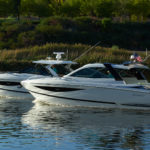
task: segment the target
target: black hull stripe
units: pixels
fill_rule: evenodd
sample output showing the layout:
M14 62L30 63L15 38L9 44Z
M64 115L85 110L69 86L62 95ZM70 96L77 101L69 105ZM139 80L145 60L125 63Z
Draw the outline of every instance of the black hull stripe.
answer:
M22 93L31 94L29 92L25 92L21 91L12 90L0 88L0 90L3 90L13 92Z
M69 100L78 101L88 102L93 103L91 102L98 103L111 104L117 104L113 102L106 102L102 101L90 100L80 99L70 98L58 96L45 94L32 91L30 91L30 92L43 95L51 97L65 99Z
M49 91L58 92L64 92L75 91L82 90L84 89L72 88L68 88L64 87L66 88L58 87L51 87L39 86L35 86L35 87Z
M4 81L0 81L0 85L13 86L18 86L16 85L20 86L19 85L21 86L20 82L12 82Z

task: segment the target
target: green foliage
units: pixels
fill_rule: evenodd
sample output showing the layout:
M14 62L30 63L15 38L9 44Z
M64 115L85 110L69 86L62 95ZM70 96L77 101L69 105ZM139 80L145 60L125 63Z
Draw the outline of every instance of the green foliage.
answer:
M112 20L109 18L103 18L101 22L103 27L106 28L110 27L111 23L112 25Z
M150 15L150 4L149 0L0 0L0 17L4 17L13 16L18 18L18 20L20 16L33 17L46 17L56 15L69 17L88 16L105 18L119 18L120 20L121 21L126 20L124 21L132 20L132 16L136 16L138 19L138 21L144 21L149 19Z
M80 8L81 15L88 16L96 16L95 11L97 1L93 0L85 0L83 1L82 2Z
M0 61L0 70L3 71L18 71L23 69L21 68L25 68L27 66L32 66L32 63L28 61L15 61L9 60L11 61Z
M113 45L112 48L112 50L118 50L120 48L116 45Z
M20 12L21 0L11 0L12 10L12 11L15 17L16 15L18 20L20 19Z
M90 44L92 45L99 41L101 41L102 46L112 47L112 45L117 45L121 48L124 48L136 50L144 50L150 47L150 41L149 43L150 34L148 34L150 31L150 23L139 23L135 22L129 23L130 22L122 23L118 23L114 22L109 18L104 18L102 19L94 17L86 16L72 18L68 17L53 16L39 20L24 20L18 21L14 19L4 20L0 21L0 49L14 49L24 47L28 47L36 45L41 45L52 42L57 43L57 42L70 43L70 44L77 43Z
M93 29L94 27L94 20L90 17L78 17L74 18L76 24L78 28L78 30L83 31L90 31L92 27Z
M149 10L150 6L150 1L148 0L133 0L133 6L134 10L133 8L133 14L139 17L148 17L150 14L150 8Z
M9 15L9 10L8 7L9 9L9 4L7 0L0 0L0 17L5 17ZM6 8L7 8L7 9L6 10Z
M82 0L65 0L65 1L62 5L60 9L61 13L65 16L73 17L81 15L80 14L80 8Z
M49 2L46 0L22 0L21 3L22 8L21 6L21 8L22 14L29 17L31 16L35 16L44 17L52 15L52 11L50 7L49 6Z
M19 34L17 39L18 45L18 47L29 47L29 46L38 44L39 41L38 41L36 33L33 31L26 31L28 32L23 32Z
M21 10L21 11L24 16L31 16L36 14L34 14L35 10L35 6L36 4L34 0L22 0L21 3L21 7L22 5Z
M18 18L18 20L20 16L20 12L21 0L0 0L0 15L1 17L14 16Z
M115 9L114 4L112 0L97 0L97 3L95 9L96 16L101 17L112 17L113 15L113 13Z

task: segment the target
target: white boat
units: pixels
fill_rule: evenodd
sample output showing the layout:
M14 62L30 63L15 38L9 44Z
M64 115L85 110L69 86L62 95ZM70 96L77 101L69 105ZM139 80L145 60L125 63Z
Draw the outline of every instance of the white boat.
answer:
M103 64L98 63L96 64L88 64L78 69L63 77L49 78L36 79L23 81L21 82L24 87L37 99L47 103L59 105L81 106L96 107L141 107L145 108L150 107L150 89L148 75L149 77L149 68L141 64L131 64L127 66L123 65Z
M64 64L65 65L77 64L75 62L69 61L61 60L61 54L64 54L61 52L55 52L57 60L49 60L51 59L43 60L34 61L32 62L36 65L33 67L31 67L23 70L23 71L16 73L11 72L1 73L0 76L0 96L3 97L10 97L22 99L34 99L32 95L22 86L20 82L29 78L36 79L34 78L39 78L47 76L52 77L58 77L60 73L61 74L66 74L70 71L69 68L65 68ZM57 69L57 74L52 67L54 66L54 64Z

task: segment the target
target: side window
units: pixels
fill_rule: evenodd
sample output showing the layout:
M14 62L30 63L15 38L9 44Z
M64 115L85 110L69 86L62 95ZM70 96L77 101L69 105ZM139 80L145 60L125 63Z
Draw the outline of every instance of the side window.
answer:
M76 72L70 76L78 77L91 78L110 78L104 73L104 69L103 72L101 69L95 68L87 68L80 70L77 72Z
M135 71L134 70L130 71L132 70L120 69L115 69L116 72L122 77L134 77L135 75Z

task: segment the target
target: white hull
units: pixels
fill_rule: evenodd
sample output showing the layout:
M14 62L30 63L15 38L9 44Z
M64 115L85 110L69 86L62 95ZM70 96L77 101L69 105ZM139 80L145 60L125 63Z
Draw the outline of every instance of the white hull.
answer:
M35 87L31 87L31 84L27 86L24 86L28 89L33 89L28 91L37 99L47 103L58 105L80 106L91 107L109 107L113 108L120 107L137 107L150 108L150 100L149 102L150 97L150 93L147 89L147 91L137 89L133 89L133 90L127 88L107 87L80 87L81 90L65 92L54 92L40 89Z
M0 74L0 97L7 97L19 99L32 99L32 100L34 99L32 95L22 86L20 82L23 80L24 80L33 76L32 74L28 74L24 73L21 74L17 73L2 73L4 74Z
M19 99L28 99L33 100L34 98L24 87L18 86L8 86L0 85L0 97L7 97Z

